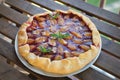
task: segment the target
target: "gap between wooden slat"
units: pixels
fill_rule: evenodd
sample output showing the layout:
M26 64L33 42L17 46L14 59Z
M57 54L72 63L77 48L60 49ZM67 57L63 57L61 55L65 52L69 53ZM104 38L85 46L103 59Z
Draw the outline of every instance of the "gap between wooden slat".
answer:
M10 43L12 43L12 40L8 37L0 33L0 38L1 38Z
M94 65L95 65L104 70L107 72L109 72L111 74L120 78L120 74L119 76L120 72L119 71L120 65L117 64L120 64L120 59L113 56L106 52L105 52L102 50L100 55L97 61L96 61ZM107 64L106 65L106 63L107 63Z
M0 18L0 33L1 33L6 36L12 39L13 41L15 38L16 34L18 30L19 29L15 26L9 23L8 20L7 20L4 18Z
M13 0L6 0L6 3L10 5L15 8L16 8L21 11L27 13L31 15L39 13L42 13L46 11L41 8L37 6L35 6L35 4L30 3L30 2L18 0L19 1Z
M46 8L53 11L54 10L59 9L63 10L67 10L69 9L65 6L62 6L57 3L56 3L52 0L46 0L42 1L38 0L40 1L36 0L27 0L30 1L36 4Z
M104 74L104 75L109 77L114 80L116 79L116 77L105 71L96 66L93 65L90 67L103 74Z
M0 75L0 79L5 80L13 80L11 79L16 80L31 80L28 76L24 74L19 72L19 71L15 69L5 62L4 63L1 59L0 64L0 70L1 68ZM14 74L14 75L13 76L13 74Z
M0 14L6 18L14 22L15 22L15 23L20 25L28 19L28 17L20 13L19 13L16 11L7 7L3 5L0 5Z

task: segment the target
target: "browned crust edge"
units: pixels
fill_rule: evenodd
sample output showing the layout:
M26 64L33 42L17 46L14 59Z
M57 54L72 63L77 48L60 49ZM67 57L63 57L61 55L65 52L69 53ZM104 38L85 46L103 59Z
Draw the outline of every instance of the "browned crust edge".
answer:
M72 13L76 15L77 15L83 19L83 20L88 26L91 30L92 32L93 42L95 45L96 46L91 45L91 49L85 52L80 54L79 57L73 57L67 58L60 60L56 60L52 61L48 58L41 57L37 56L33 53L30 53L30 48L28 44L26 44L28 37L27 38L26 28L31 24L27 24L32 21L33 17L32 17L25 23L21 26L19 31L18 32L18 47L19 45L18 50L19 52L22 56L23 57L32 65L44 71L52 73L63 74L67 74L77 71L81 69L94 59L97 55L100 49L100 45L101 41L99 40L101 40L100 35L92 21L88 18L82 14L80 13L75 12L71 10L65 11L60 10L56 10L56 12L68 13ZM44 15L49 13L50 12L46 12L42 14L33 15L35 16L39 16Z

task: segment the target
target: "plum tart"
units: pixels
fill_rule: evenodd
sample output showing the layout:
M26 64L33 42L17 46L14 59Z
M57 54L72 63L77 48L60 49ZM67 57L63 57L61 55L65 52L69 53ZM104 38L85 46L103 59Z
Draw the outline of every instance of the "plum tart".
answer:
M93 22L88 18L82 14L80 13L75 12L71 10L65 11L59 10L57 10L51 13L47 12L41 14L37 14L29 18L20 28L18 32L18 50L20 55L30 64L35 67L39 68L39 69L44 71L47 72L59 74L69 74L79 70L86 66L89 63L96 57L100 49L101 40L100 35Z

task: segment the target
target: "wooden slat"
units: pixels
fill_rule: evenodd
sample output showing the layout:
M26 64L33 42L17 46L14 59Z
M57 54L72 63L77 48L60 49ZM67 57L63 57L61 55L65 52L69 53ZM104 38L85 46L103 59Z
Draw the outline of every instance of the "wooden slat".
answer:
M64 10L68 10L68 8L66 6L58 4L59 3L56 3L52 0L43 0L45 1L41 0L28 0L35 3L46 8L50 10L54 10L59 9Z
M46 77L36 74L33 72L24 67L19 61L15 54L14 50L14 46L11 44L7 42L0 38L0 45L1 43L0 48L0 55L4 56L5 57L15 63L19 66L20 66L24 69L25 69L31 73L37 76L38 78L38 75L41 79L39 80L54 80L55 79L56 80L58 78L54 78ZM82 79L83 77L83 80L88 80L89 77L88 76L84 76L84 74L91 76L91 78L94 78L93 75L98 76L94 79L92 80L97 80L97 78L103 80L109 80L107 79L111 80L113 80L109 78L94 70L88 69L88 71L85 71L85 73L79 75L83 75ZM69 80L71 79L63 78L61 78L59 79L57 80ZM1 46L3 45L7 47L5 47Z
M89 14L97 17L101 19L105 20L118 26L120 26L120 16L118 15L108 11L94 6L84 2L85 1L79 0L74 0L76 1L72 0L57 0L59 1L69 5L83 11Z
M120 69L119 71L120 67L119 63L120 65L120 59L116 58L115 57L110 55L103 51L102 51L99 58L98 59L95 64L95 65L100 67L108 72L109 72L114 75L120 78Z
M104 38L102 38L103 43L102 46L103 44L103 49L118 57L120 57L120 53L119 55L120 50L120 48L119 50L120 45L115 43L115 42L108 40ZM19 15L19 17L23 17L23 16L18 14L21 14L17 12L9 8L5 7L6 11L7 10L9 11L6 13L10 13L8 12L12 10L13 11L14 11L15 14L14 17L18 17L16 16ZM27 19L23 18L25 19L19 20L18 24L23 24L21 22L25 21ZM13 18L12 21L14 21L14 22L18 20L15 18ZM10 16L6 18L12 18ZM108 46L109 43L110 46ZM6 16L8 15L3 15ZM11 15L12 15L12 14L11 13ZM26 18L27 18L27 17L26 16ZM100 25L100 24L99 23L99 25ZM104 27L104 26L103 25L103 27ZM111 31L112 31L112 30L111 29ZM112 47L113 46L115 47Z
M27 20L28 18L28 17L15 11L15 10L9 8L3 5L0 5L0 15L1 15L16 23L20 25L21 24Z
M31 79L27 76L24 74L23 74L15 69L11 66L1 60L0 61L0 80L33 80Z
M70 78L66 77L50 77L44 76L40 76L42 80L72 80ZM38 78L38 80L39 80L39 79Z
M16 0L6 0L6 3L12 6L13 7L14 7L21 10L22 11L30 14L31 15L39 13L42 13L46 11L41 8L39 8L26 1Z
M114 80L114 79L111 79L111 78L102 75L104 75L94 70L94 69L91 68L87 69L87 70L77 75L76 75L76 77L80 77L81 78L81 80ZM116 80L116 79L115 80Z
M12 25L8 23L8 21L3 18L0 18L0 33L1 33L10 38L14 40L17 32L18 30L18 28L17 27Z
M102 49L106 51L119 58L120 58L120 45L116 43L111 40L105 39L107 38L102 37Z
M99 31L103 34L112 38L113 39L120 41L120 34L117 34L120 32L120 28L114 26L110 24L108 24L104 22L89 16L88 16L94 23Z

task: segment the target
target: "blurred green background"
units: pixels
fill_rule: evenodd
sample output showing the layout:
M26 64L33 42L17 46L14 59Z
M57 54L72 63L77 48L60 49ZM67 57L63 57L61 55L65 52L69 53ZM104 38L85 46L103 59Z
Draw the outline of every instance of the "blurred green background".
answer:
M106 0L106 3L104 9L108 10L115 13L119 13L120 7L120 0ZM95 6L99 6L100 0L87 0L88 3L94 5Z

